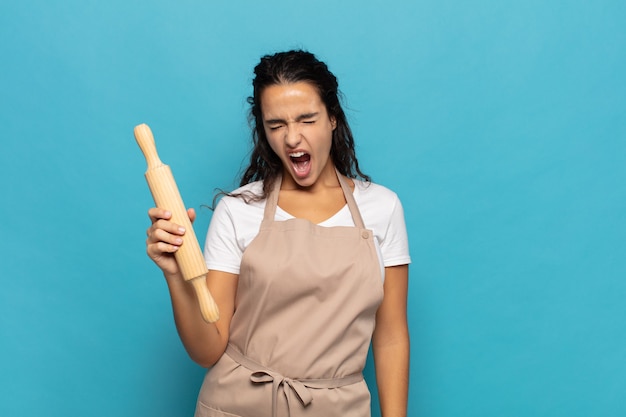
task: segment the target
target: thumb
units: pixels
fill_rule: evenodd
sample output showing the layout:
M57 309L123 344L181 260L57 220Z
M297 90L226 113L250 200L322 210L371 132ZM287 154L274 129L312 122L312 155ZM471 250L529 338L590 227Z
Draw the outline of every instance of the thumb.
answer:
M192 224L195 221L196 217L196 213L194 209L193 208L189 208L187 211L187 213Z

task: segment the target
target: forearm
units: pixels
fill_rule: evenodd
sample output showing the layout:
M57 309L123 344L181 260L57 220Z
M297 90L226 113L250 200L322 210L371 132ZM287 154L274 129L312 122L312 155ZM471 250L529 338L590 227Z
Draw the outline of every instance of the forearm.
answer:
M408 280L408 265L385 268L384 298L377 313L375 330L373 336L372 343L382 417L405 417L407 413L410 345L406 310L407 304Z
M216 323L206 323L202 318L200 308L193 287L190 283L183 280L182 276L177 274L172 276L165 275L166 280L170 293L175 324L180 338L191 359L203 367L210 367L220 358L226 348L227 336L222 335Z
M409 377L409 363L410 349L408 331L405 337L401 337L391 342L373 346L375 361L376 377L382 417L405 417L407 414L407 408Z

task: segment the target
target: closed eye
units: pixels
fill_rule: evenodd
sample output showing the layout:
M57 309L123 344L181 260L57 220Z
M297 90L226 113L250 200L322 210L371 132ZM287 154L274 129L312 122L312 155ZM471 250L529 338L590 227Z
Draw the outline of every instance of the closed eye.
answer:
M296 118L296 122L301 122L307 124L312 124L316 121L319 114L318 112L314 112L310 113L302 114Z

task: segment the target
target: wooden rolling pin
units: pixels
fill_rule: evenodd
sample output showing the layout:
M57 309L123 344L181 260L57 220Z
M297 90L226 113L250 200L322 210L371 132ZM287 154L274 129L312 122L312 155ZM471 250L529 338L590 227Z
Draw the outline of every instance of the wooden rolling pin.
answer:
M175 254L175 258L178 264L184 279L192 283L198 299L203 319L207 322L214 322L218 320L219 316L218 308L207 287L206 282L207 267L190 220L169 166L162 163L158 155L153 135L150 128L145 124L140 124L134 128L135 138L147 161L147 169L145 176L157 207L169 210L172 214L171 221L185 228L184 242Z

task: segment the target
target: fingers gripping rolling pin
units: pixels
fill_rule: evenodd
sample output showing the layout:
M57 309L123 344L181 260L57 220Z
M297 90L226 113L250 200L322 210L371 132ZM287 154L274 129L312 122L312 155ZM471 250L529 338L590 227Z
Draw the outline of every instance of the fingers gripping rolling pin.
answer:
M184 279L192 283L198 299L203 319L208 322L214 322L218 320L219 316L217 305L208 290L206 283L206 275L208 271L193 228L169 166L162 163L158 156L152 132L146 124L142 124L135 127L134 132L135 138L147 161L147 169L145 176L157 207L169 210L172 214L171 221L185 228L185 234L184 243L175 254L175 258L178 264Z

